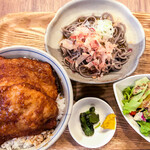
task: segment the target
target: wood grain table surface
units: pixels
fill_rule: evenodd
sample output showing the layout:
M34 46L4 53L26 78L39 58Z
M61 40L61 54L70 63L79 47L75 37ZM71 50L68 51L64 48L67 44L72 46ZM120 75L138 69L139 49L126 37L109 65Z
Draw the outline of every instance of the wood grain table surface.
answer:
M115 98L113 92L112 84L96 85L88 84L84 84L72 81L73 88L74 94L74 100L76 101L80 99L81 98L90 96L91 97L97 97L103 99L107 102L108 102L115 112L117 116L117 129L115 134L111 141L106 145L98 149L106 150L117 149L121 150L124 149L150 149L150 144L135 132L125 120L120 111L115 100ZM71 0L0 0L0 17L2 17L7 14L9 13L30 12L55 12L62 6L67 2ZM149 59L150 55L150 51L148 48L150 48L150 12L150 0L117 0L124 4L133 12L137 12L137 14L135 13L135 14L137 18L141 18L140 20L144 27L146 33L147 39L147 48L142 57L140 60L139 66L133 74L135 74L150 73L150 69L149 65L150 61ZM72 138L67 128L65 131L56 143L50 148L48 149L59 150L84 150L88 149L77 144ZM1 36L2 35L1 28L0 28L0 48L6 46L7 46L7 44L1 43L3 40ZM45 22L46 24L44 27L46 28L47 22ZM143 14L141 15L139 15L139 12ZM142 20L142 15L143 15L143 19ZM43 47L42 42L40 44L42 45ZM144 19L145 16L146 19ZM146 24L144 23L147 22Z

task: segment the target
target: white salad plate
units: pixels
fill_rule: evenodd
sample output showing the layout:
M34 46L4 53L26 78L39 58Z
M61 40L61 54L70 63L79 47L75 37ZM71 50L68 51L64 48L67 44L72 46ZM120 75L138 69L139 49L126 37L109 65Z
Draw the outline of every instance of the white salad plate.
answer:
M53 56L63 65L69 76L72 80L84 83L99 84L101 84L113 82L124 78L128 76L135 71L139 61L139 59L143 53L145 49L145 34L142 26L138 20L131 12L126 6L117 1L113 0L72 0L66 4L58 10L55 16L49 24L46 31L45 36L45 47L47 52ZM126 27L126 32L125 37L128 44L128 47L132 49L133 50L131 55L129 59L126 64L124 64L121 70L117 71L111 72L98 79L88 78L86 78L82 76L78 73L74 73L71 69L64 65L63 61L63 57L60 48L60 42L63 38L62 28L72 23L77 19L80 17L85 16L92 16L90 15L100 16L106 12L111 13L113 17L115 22L118 22L123 23Z
M115 130L111 130L103 129L103 128L99 126L98 128L94 129L94 134L91 136L86 136L82 130L80 120L80 113L88 111L90 107L94 106L95 108L95 113L98 114L99 114L100 124L102 124L108 114L114 113L114 112L110 106L104 101L98 98L91 97L88 97L81 99L77 102L74 104L72 114L68 124L69 130L71 135L76 142L81 145L88 148L97 148L103 146L109 142L112 138L113 137L116 130L116 128L115 126ZM96 126L98 123L95 125Z
M117 102L119 107L122 114L126 120L135 131L146 140L149 142L150 142L150 137L147 137L142 134L141 134L139 125L136 122L131 115L128 114L126 115L123 114L123 102L122 104L123 96L122 92L126 87L131 86L133 86L135 83L135 81L140 79L144 77L148 77L150 80L150 74L140 74L142 75L137 75L131 76L127 78L117 82L113 84L113 88L115 96Z

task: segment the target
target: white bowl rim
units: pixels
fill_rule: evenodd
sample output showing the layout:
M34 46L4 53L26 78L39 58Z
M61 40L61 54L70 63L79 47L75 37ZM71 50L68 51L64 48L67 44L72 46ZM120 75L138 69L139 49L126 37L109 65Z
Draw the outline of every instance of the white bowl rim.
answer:
M136 75L130 76L124 79L114 83L113 85L113 89L115 97L116 100L119 108L122 114L125 119L134 130L147 141L150 142L150 140L147 139L146 136L143 135L140 131L139 129L138 131L128 119L126 116L126 115L123 114L122 110L123 110L121 105L120 102L119 97L118 99L116 88L117 84L118 84L123 81L137 77L142 77L140 78L148 76L150 77L150 74L140 74Z
M103 103L112 110L112 111L115 115L114 111L110 105L102 99L97 97L86 97L79 99L73 106L73 108L77 106L78 105L80 105L78 104L82 102L80 101L84 102L82 101L87 101L88 99L92 99L97 101L101 101ZM70 127L69 126L69 122L68 124L68 128L71 135L74 140L79 144L84 147L89 148L99 148L105 145L110 142L114 135L116 131L117 125L117 120L115 117L115 123L116 121L115 128L113 131L114 131L112 136L107 142L106 144L105 142L105 144L101 146L89 147L82 144L78 142L72 133Z
M73 103L73 91L72 87L71 82L65 70L62 66L54 57L50 55L46 52L36 48L28 46L16 45L18 46L13 46L5 47L0 49L0 55L7 52L14 51L24 50L25 51L33 52L40 55L44 56L46 58L51 61L51 59L54 63L54 65L58 67L61 71L66 81L68 89L67 93L69 96L69 101L70 99L69 103L67 107L67 113L65 114L65 118L62 124L62 125L55 134L49 141L46 141L42 147L38 148L38 150L44 150L48 148L54 144L62 134L66 128L70 117L72 115L70 115L72 111Z
M45 33L44 41L45 41L45 48L48 54L49 53L51 55L48 49L48 45L46 43L48 43L48 32L49 30L53 25L56 21L60 14L62 14L65 9L70 6L74 4L75 3L82 1L87 1L85 0L74 0L67 2L67 3L60 8L59 8L54 17L48 25L46 30ZM131 70L126 74L122 77L112 81L100 82L93 82L95 81L88 82L90 84L100 84L109 83L113 83L117 81L121 80L132 74L136 69L138 65L140 57L141 57L144 52L146 46L145 45L145 39L143 42L143 46L141 50L141 51L137 57L137 60L136 60L134 68ZM138 19L134 16L130 10L130 9L120 2L115 0L104 0L112 3L115 3L121 7L123 7L128 13L129 14L130 14L136 23L137 23L141 30L141 32L144 38L145 38L145 33L143 28L141 24ZM74 79L70 76L69 77L70 79L74 81L76 81L82 83L87 83L87 82L83 81L79 81ZM102 0L98 0L100 1Z

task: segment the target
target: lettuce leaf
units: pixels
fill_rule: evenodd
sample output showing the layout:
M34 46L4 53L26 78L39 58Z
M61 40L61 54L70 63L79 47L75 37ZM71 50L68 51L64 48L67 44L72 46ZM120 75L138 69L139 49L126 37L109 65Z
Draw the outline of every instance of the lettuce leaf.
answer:
M143 135L148 136L149 136L150 132L150 122L141 121L137 121L137 122L140 126L140 131Z
M146 91L148 86L149 79L146 77L145 77L141 79L136 81L135 84L135 86L133 88L129 87L128 87L123 91L124 99L123 101L122 101L124 105L123 108L123 112L124 114L128 114L133 111L137 111L136 110L141 104L143 100L144 99L150 94L150 90ZM133 96L133 92L136 88L138 89L139 87L140 91L136 92L138 94L134 95Z
M145 77L136 81L135 82L135 86L142 86L140 85L145 84L149 81L150 81L147 77Z
M147 88L147 85L143 90L142 92L137 95L133 96L130 101L125 103L123 107L123 112L124 114L128 114L132 111L136 111L136 110L141 104L143 100L142 96L143 96L144 93Z
M124 105L127 101L128 103L133 92L133 86L128 86L130 87L125 88L122 93L123 93L124 99L122 101Z

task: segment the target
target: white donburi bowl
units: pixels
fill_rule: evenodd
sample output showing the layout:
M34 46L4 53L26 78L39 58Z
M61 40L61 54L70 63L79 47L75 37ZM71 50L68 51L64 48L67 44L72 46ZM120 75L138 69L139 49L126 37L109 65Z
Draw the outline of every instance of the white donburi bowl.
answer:
M90 136L91 137L86 136L82 130L81 126L80 119L79 120L80 113L85 112L91 107L94 106L95 108L95 113L98 114L99 114L100 123L102 124L108 114L114 113L114 112L110 106L104 101L98 98L92 97L88 97L81 99L77 102L74 104L72 114L68 124L69 129L70 133L76 142L85 147L90 148L97 148L102 146L106 144L110 141L114 134L116 129L116 127L115 126L115 130L106 130L100 127L94 129L94 135Z
M138 64L140 56L143 54L145 47L145 34L141 24L140 23L137 19L138 18L134 17L129 9L121 3L114 0L74 0L72 1L71 1L65 5L60 9L58 11L53 19L49 24L46 31L45 38L45 47L48 53L49 53L53 56L63 65L64 65L62 61L63 59L60 49L59 44L63 37L62 31L62 27L63 28L68 25L75 21L76 19L82 16L89 16L91 15L100 16L105 12L111 13L114 18L115 21L118 22L125 24L126 28L126 35L125 37L129 45L129 49L130 48L134 49L128 61L124 66L123 64L123 68L117 72L112 72L106 75L105 75L99 79L85 78L81 76L81 75L77 73L73 73L68 67L64 66L64 67L68 74L71 79L80 82L87 83L100 84L112 82L122 79L134 72Z
M61 135L65 129L66 127L71 114L73 102L73 95L72 86L69 78L66 72L59 62L57 60L47 53L41 50L35 48L24 46L11 46L13 47L8 47L0 49L0 56L2 56L6 58L12 58L25 57L33 59L37 59L41 61L49 63L53 68L56 72L59 77L60 78L63 89L65 100L66 105L65 110L63 117L58 125L55 130L50 140L42 143L39 147L36 147L36 149L40 150L44 150L51 146L52 144L56 142L56 141ZM32 150L33 150L33 148L29 148Z
M139 125L137 124L135 120L133 120L133 117L129 115L124 115L123 112L123 106L122 99L123 101L123 96L122 92L126 87L134 85L136 80L138 80L144 77L148 77L150 80L150 74L143 74L141 75L137 75L131 76L127 78L117 82L113 84L113 88L115 96L117 102L119 107L122 114L126 120L134 130L146 140L149 142L150 142L150 137L147 137L142 134L141 134Z

